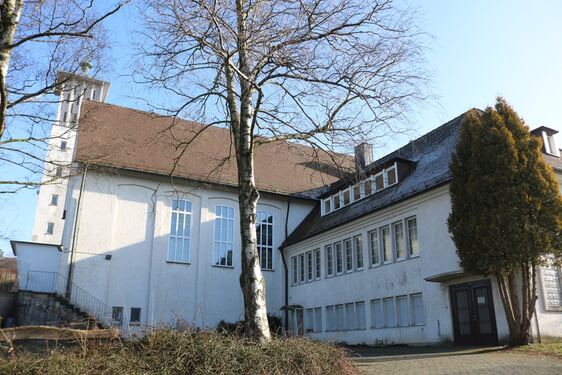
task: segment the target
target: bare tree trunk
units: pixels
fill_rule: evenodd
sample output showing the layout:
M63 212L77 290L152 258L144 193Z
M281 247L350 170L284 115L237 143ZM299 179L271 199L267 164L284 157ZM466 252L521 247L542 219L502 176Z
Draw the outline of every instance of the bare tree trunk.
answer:
M11 55L12 51L11 47L15 33L21 14L24 2L23 0L4 0L0 5L0 139L5 131L6 123L6 112L8 100L8 96L6 88L6 82Z
M535 265L527 264L522 264L519 270L510 272L504 275L498 274L496 276L509 330L509 345L514 346L525 345L529 344L530 336L531 321L534 313L537 298L536 294ZM521 274L521 279L517 280L517 273Z
M238 67L241 73L240 86L240 113L237 132L234 133L238 171L239 193L240 225L242 245L242 270L240 281L244 299L245 321L246 334L257 339L262 342L270 341L271 337L267 317L265 282L261 271L257 246L256 227L257 205L259 194L255 184L254 171L254 139L252 121L252 85L248 63L246 33L246 16L243 1L237 1L238 39L239 58Z

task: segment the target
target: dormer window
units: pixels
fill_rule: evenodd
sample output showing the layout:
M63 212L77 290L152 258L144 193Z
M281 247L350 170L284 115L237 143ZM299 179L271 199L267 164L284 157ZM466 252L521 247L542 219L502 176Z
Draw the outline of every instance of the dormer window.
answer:
M353 186L348 186L341 190L322 200L321 207L321 212L322 216L331 213L364 198L374 194L398 183L398 166L396 161L393 164L366 178Z
M558 157L560 157L560 151L557 146L555 140L555 135L558 131L544 126L533 130L531 133L533 136L541 138L543 142L543 147L542 151L547 154Z

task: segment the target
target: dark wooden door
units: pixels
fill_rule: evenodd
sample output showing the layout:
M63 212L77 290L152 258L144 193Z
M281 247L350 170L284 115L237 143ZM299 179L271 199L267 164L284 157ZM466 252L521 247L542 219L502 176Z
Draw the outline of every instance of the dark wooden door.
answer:
M491 285L489 280L480 280L482 281L460 284L451 286L451 298L455 341L455 345L497 345L498 343L496 323L492 295Z

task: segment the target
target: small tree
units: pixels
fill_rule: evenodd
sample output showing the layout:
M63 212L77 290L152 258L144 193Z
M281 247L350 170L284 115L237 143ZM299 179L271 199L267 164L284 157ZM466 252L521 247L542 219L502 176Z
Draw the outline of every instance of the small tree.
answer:
M242 272L240 280L244 298L246 333L263 341L269 340L265 299L265 286L256 248L256 209L259 196L254 177L254 151L261 144L282 140L294 139L316 145L350 144L380 136L395 118L403 114L412 102L423 97L424 74L419 68L422 58L418 32L411 22L411 13L398 11L391 0L364 1L360 0L274 0L268 1L232 0L200 1L161 0L151 2L143 12L147 19L141 55L149 61L143 72L143 80L165 87L182 100L175 114L187 109L190 118L230 128L238 169Z
M463 269L468 273L496 276L510 333L510 345L529 344L531 318L535 312L536 296L536 268L550 255L560 258L560 232L562 228L562 203L558 184L552 170L544 161L540 150L541 140L531 136L523 121L502 98L498 98L495 109L490 107L483 113L472 110L466 115L459 142L451 163L452 182L450 188L452 208L448 223Z

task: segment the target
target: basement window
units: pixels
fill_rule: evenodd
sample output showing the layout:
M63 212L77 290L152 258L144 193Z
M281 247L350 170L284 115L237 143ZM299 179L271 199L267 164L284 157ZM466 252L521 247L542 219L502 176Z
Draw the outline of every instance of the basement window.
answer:
M112 321L119 323L122 323L123 315L123 307L117 306L113 306L112 309Z
M136 307L132 307L131 309L130 318L130 322L133 323L140 323L141 309L141 308Z

